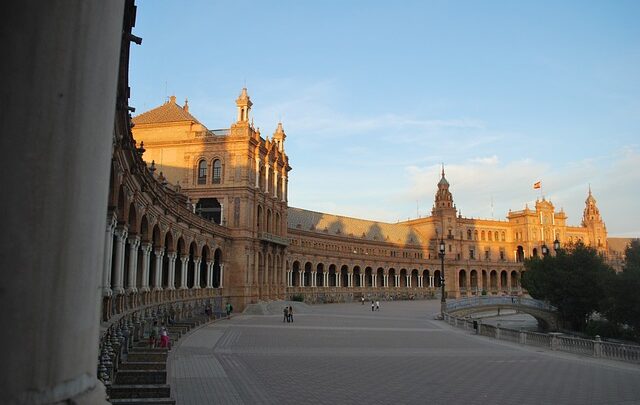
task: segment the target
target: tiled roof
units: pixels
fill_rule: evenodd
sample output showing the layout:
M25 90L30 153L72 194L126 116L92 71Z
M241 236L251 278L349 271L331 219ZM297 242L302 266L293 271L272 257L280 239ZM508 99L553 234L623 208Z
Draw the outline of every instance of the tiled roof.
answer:
M190 121L192 122L199 123L200 122L182 107L176 104L175 97L171 97L170 101L158 107L143 113L133 118L133 124L140 124L165 123L172 122Z
M372 241L376 241L405 244L423 244L420 234L413 227L403 224L392 224L335 215L306 210L292 207L288 207L288 225L290 229L297 229L314 232L363 239Z

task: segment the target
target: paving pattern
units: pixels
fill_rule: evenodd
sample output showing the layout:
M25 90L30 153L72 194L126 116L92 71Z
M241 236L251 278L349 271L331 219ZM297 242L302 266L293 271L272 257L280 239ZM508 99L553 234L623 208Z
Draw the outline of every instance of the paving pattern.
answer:
M477 336L433 319L439 307L438 301L382 301L380 312L371 312L370 305L352 304L330 304L295 308L295 323L282 323L281 307L285 304L269 304L271 315L241 315L206 326L185 337L169 356L169 383L178 405L205 404L487 404L640 404L640 366L571 355Z

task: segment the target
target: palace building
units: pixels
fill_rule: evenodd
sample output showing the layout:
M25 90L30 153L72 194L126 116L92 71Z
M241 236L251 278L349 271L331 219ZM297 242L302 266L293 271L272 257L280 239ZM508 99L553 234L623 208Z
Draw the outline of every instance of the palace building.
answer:
M271 136L263 137L250 118L252 103L245 87L236 100L237 120L229 128L209 129L191 114L187 100L179 106L174 96L158 107L134 117L133 136L151 173L157 182L177 195L184 195L182 206L225 235L224 248L212 265L214 288L224 286L221 294L234 300L241 307L252 302L301 296L308 302L348 301L362 297L431 297L438 293L441 280L440 240L445 244L444 262L446 291L450 298L480 294L521 294L520 280L525 258L553 252L554 241L559 241L565 246L580 242L592 246L607 255L607 230L589 188L581 226L569 226L564 212L545 199L537 200L534 207L509 212L505 220L482 220L462 217L456 206L443 168L435 189L435 198L431 216L393 224L316 212L287 206L289 166L285 146L286 135L281 122L277 124ZM172 244L161 245L168 254L186 258L188 243L172 232L160 230L159 240L169 239ZM205 287L204 257L200 261L202 282L198 287ZM196 262L199 253L196 248L188 259ZM176 280L175 275L162 273L163 280ZM176 271L171 263L167 268L182 274L189 264ZM177 284L169 282L164 288L179 288ZM179 225L184 219L176 216L175 221Z

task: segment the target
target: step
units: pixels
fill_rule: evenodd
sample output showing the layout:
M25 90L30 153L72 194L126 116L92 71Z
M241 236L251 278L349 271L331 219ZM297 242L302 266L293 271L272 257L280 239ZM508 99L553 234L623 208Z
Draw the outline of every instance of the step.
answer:
M110 399L111 404L116 405L175 405L175 400L170 398L135 398L131 399Z
M128 353L126 361L129 362L166 362L167 358L167 349L163 349L163 352L138 352L136 348L136 351Z
M170 386L167 384L143 385L125 385L115 384L109 387L108 393L111 399L117 399L151 398L170 398Z
M166 362L135 362L125 361L118 366L118 370L166 370Z
M116 373L115 380L115 384L132 385L145 385L166 384L166 378L167 374L166 370L120 370Z

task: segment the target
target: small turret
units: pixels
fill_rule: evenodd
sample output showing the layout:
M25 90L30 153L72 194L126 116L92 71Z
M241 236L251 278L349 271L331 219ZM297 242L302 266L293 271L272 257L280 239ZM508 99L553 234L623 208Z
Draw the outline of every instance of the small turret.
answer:
M278 149L280 152L284 152L284 143L286 136L285 132L284 132L282 123L280 122L279 122L275 132L274 131L273 138L274 142L278 145Z
M247 123L248 126L249 118L249 114L252 104L246 88L243 88L240 95L236 101L236 104L238 108L238 112L237 123Z

